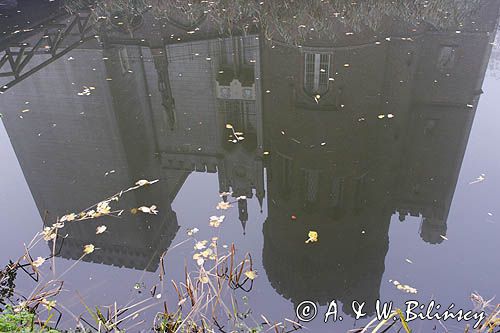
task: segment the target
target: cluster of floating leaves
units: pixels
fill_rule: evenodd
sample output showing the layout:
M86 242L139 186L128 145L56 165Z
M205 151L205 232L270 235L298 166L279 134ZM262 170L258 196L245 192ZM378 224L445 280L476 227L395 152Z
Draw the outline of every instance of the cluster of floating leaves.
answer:
M208 240L197 241L194 246L194 249L202 252L197 252L193 255L193 259L197 262L197 265L202 266L206 260L217 260L217 243L218 237L211 237L210 245Z
M218 228L224 220L225 218L225 216L223 215L219 216L211 216L210 219L209 224L211 227Z
M233 143L237 143L244 140L244 137L242 132L239 132L235 131L234 126L228 123L226 126L227 129L231 129L232 133L228 141Z
M123 209L113 210L111 206L111 202L118 202L122 195L130 191L132 191L144 186L151 185L159 181L160 180L153 180L151 181L142 179L138 181L131 187L118 193L107 199L99 202L96 204L79 213L70 213L63 216L57 220L58 221L51 226L45 227L41 233L44 240L49 241L55 240L57 237L58 230L64 228L65 223L78 222L90 219L95 219L104 216L120 217L124 211ZM142 206L131 210L132 213L142 212L146 214L157 215L158 211L156 205L151 205L150 207ZM86 255L92 253L95 249L93 244L84 245L83 253ZM102 234L107 230L107 226L101 225L96 228L96 235ZM40 257L32 263L36 267L41 266L45 260Z

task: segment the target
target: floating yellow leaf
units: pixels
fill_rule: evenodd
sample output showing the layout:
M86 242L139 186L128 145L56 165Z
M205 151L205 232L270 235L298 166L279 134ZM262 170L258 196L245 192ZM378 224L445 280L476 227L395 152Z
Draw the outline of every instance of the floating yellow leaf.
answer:
M305 242L305 243L316 242L318 241L318 233L315 231L309 231L308 236L309 237Z
M216 209L221 210L226 210L230 208L231 206L231 204L227 202L221 201L223 202L219 202L216 208Z
M208 242L207 240L202 240L204 241L200 241L195 244L194 249L199 250L205 249Z
M187 231L187 235L189 236L193 236L195 234L199 231L199 229L195 227L195 228L190 229Z
M92 253L95 249L95 248L93 244L89 244L84 246L84 251L83 249L84 254L88 254Z
M156 180L151 181L142 179L140 180L138 180L135 184L135 185L140 186L150 185L155 183L159 181L158 179Z
M258 276L256 272L257 271L251 270L245 272L245 276L251 280L253 280Z
M45 227L42 233L43 235L44 240L47 241L52 240L56 238L56 228L52 227Z
M70 214L68 214L62 217L61 216L60 222L69 222L75 220L76 216L76 214L72 213Z
M211 216L210 219L209 225L212 227L219 227L220 225L223 221L225 217L226 216L223 215L219 216Z
M200 253L202 256L206 258L212 255L213 254L213 250L210 248L208 248L206 249Z
M56 223L55 223L51 226L56 229L60 229L64 227L64 223L58 222Z
M98 203L96 209L98 213L105 215L109 214L111 212L111 208L109 205L109 201L105 201Z

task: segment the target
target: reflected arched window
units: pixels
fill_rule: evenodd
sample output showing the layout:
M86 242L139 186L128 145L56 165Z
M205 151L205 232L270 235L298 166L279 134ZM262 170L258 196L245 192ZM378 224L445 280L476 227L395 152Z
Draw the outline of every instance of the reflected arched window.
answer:
M329 79L330 61L330 54L306 53L305 58L304 88L307 93L312 95L319 94L323 94L327 92L328 88Z

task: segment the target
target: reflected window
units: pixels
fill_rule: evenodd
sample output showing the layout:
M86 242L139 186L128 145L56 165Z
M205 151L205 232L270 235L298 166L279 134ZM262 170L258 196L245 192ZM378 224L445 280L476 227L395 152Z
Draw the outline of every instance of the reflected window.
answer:
M319 184L319 172L320 171L316 170L305 169L304 171L305 175L305 201L308 202L312 203L316 201L317 199L318 190Z
M131 70L129 59L128 52L126 47L123 47L118 50L118 53L119 57L122 73L123 74L125 74Z
M442 46L440 49L437 65L440 70L449 70L453 68L455 63L455 55L456 51L455 47L451 46Z
M224 113L225 123L233 125L236 131L242 131L246 134L251 133L255 133L256 124L256 120L255 101L233 100L224 100L219 102L219 106L220 110Z
M293 163L292 159L282 156L281 157L281 190L287 192L291 189L292 182L293 168Z
M330 196L331 196L331 203L333 207L341 207L343 202L344 192L344 179L340 177L334 177L333 179Z
M438 119L428 119L425 121L424 130L424 134L430 136L434 135L436 128L438 124Z
M328 88L329 79L330 61L330 54L322 54L306 53L305 58L304 89L309 94L323 94L327 92Z

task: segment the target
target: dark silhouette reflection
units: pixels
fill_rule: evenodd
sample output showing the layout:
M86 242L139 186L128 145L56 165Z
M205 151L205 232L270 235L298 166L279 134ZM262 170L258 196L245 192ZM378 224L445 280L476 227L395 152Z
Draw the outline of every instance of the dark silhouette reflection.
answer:
M384 270L384 261L389 245L388 232L391 216L397 211L401 222L409 215L422 218L420 235L425 242L434 244L442 242L446 234L446 223L461 164L478 101L496 27L499 3L493 1L484 3L476 15L447 30L439 30L429 24L410 25L396 19L386 19L379 32L368 29L338 37L332 45L330 38L315 39L311 37L298 48L290 47L280 39L264 44L262 59L264 89L271 92L263 98L266 149L271 152L268 158L268 217L264 225L263 263L269 279L276 291L297 304L304 300L314 300L324 305L334 299L342 301L346 313L353 315L350 305L353 300L367 301L367 311L373 312ZM310 229L319 232L319 243L305 244ZM352 27L345 24L338 31L351 31Z
M165 1L128 10L117 1L98 1L90 14L75 6L73 20L61 19L46 36L46 27L29 35L29 41L60 39L47 46L51 54L36 48L28 51L35 70L24 71L12 60L15 71L4 73L8 83L0 88L2 105L11 110L3 120L40 213L50 225L55 217L84 208L141 179L160 179L159 184L125 195L118 205L124 208L158 205L159 216L138 215L68 224L62 234L68 233L59 255L73 259L81 258L83 245L93 243L99 250L83 258L93 262L150 270L157 270L159 255L169 247L179 227L172 203L191 172L217 172L223 200L239 197L238 209L243 231L250 218L247 199L257 198L262 208L264 197L264 162L267 170L268 218L264 225L263 263L270 281L278 292L296 303L309 298L325 304L334 297L348 306L353 299L367 301L368 311L378 297L389 242L388 233L391 217L397 213L402 223L408 216L421 217L420 235L425 242L437 244L445 237L448 214L479 97L497 23L498 1L465 2L450 13L451 4L445 0L440 8L419 7L405 16L407 8L399 4L380 6L370 11L351 2L316 2L315 16L302 15L306 9L300 2L283 10L282 1L267 2L261 7L250 1L242 8L215 5L212 11L205 10L210 2L197 2L185 8ZM309 229L319 232L319 243L305 244ZM109 232L95 236L96 226L106 224ZM34 108L20 119L18 108ZM305 16L314 29L302 31ZM25 50L18 45L8 50L22 55ZM239 10L236 20L226 19ZM69 29L62 35L60 25ZM284 21L287 15L297 20Z
M256 35L215 39L217 33L208 29L203 38L185 43L167 43L165 36L179 29L175 23L158 29L146 24L132 39L126 31L112 27L101 36L102 44L83 44L81 48L72 51L70 57L45 68L2 96L2 102L14 110L4 119L7 130L37 205L47 224L51 225L57 216L79 211L142 179L161 179L158 184L126 194L113 206L126 209L143 206L158 205L159 216L125 214L120 218L103 218L92 221L68 223L60 233L69 237L57 241L56 248L62 247L59 256L76 260L81 257L84 245L93 243L98 250L82 259L88 261L153 271L157 269L160 255L169 247L179 227L176 214L170 206L191 172L218 172L219 192L232 192L227 196L244 197L238 202L239 217L244 232L249 216L246 200L256 196L261 204L264 198L264 181L262 159L262 117L258 76L258 39ZM42 108L25 115L21 122L15 111L27 101ZM96 227L103 224L109 227L104 234L96 235ZM57 77L54 83L45 83L45 77ZM149 45L142 45L145 37Z

